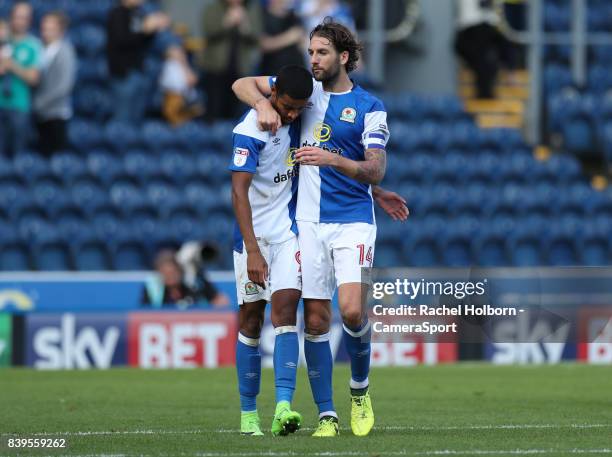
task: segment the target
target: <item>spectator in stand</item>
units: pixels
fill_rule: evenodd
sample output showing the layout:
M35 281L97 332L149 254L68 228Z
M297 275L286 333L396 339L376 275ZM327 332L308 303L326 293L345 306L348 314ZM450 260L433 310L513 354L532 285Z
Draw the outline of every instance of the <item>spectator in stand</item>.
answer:
M41 22L41 35L44 45L41 69L40 81L34 95L33 107L39 140L39 149L46 157L66 146L66 128L67 122L72 116L71 97L76 77L77 65L76 53L72 45L65 37L68 24L68 18L61 12L53 12L44 16Z
M160 86L164 95L162 111L164 116L168 122L174 126L177 126L203 114L203 109L197 89L198 77L192 69L189 63L184 49L179 44L171 44L166 51L166 57L160 79Z
M203 66L206 73L205 78L205 84L207 97L207 120L212 121L219 119L232 119L238 115L239 103L230 88L236 79L248 75L253 71L259 57L258 46L262 31L262 14L259 0L215 0L204 10L203 31L206 44Z
M143 73L143 66L145 55L156 33L169 29L170 21L169 17L163 12L155 12L145 15L142 8L143 0L120 0L119 4L111 10L107 21L108 59L111 82L114 98L114 120L136 124L141 122L145 114L149 94L147 88L146 79Z
M487 99L494 98L494 88L502 57L502 53L506 45L505 39L498 30L499 17L493 7L493 0L461 0L457 2L458 8L458 29L455 40L455 49L457 53L465 62L475 75L478 98Z
M288 65L305 65L303 45L306 38L305 32L300 20L291 7L290 0L269 0L263 16L264 34L261 40L262 60L261 73L267 75L276 75L281 68Z
M184 309L202 304L207 302L214 307L223 307L229 305L229 299L226 295L221 293L208 281L199 285L196 280L190 285L186 278L184 268L178 260L176 251L167 249L159 252L155 260L155 268L158 274L152 277L146 282L141 299L141 304L152 308L173 307ZM190 252L186 252L188 258Z
M327 17L333 17L336 22L340 23L353 31L356 31L355 23L351 9L346 3L339 0L301 0L298 4L298 12L304 23L305 29L309 31L314 29L318 25ZM306 43L309 44L309 37L306 37Z
M29 34L32 18L32 6L26 2L19 1L12 7L10 22L10 38L7 45L3 46L4 51L0 59L0 154L11 156L17 154L26 148L31 127L30 118L32 103L32 87L38 83L39 77L39 66L41 54L41 46L39 40Z
M155 261L155 268L158 275L149 279L145 285L141 302L142 304L157 308L170 305L185 308L192 306L197 302L195 292L184 283L183 278L183 271L176 259L174 250L164 250L157 254Z
M0 17L0 60L10 58L12 54L12 48L10 42L10 30L9 23ZM10 78L0 78L0 83L3 83L0 87L0 91L10 91L9 82L10 84Z

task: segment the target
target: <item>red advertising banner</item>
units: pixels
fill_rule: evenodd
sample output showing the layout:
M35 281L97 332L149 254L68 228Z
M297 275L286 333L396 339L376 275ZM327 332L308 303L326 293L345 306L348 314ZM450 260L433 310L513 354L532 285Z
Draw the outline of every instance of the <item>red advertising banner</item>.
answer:
M577 356L578 360L593 364L612 364L612 309L609 305L601 308L593 307L580 309L578 316L578 347Z
M184 313L132 313L128 314L128 365L143 368L181 368L204 367L211 368L222 366L233 365L235 361L235 347L237 335L237 321L235 313L194 312Z
M394 324L404 325L417 324L423 324L426 320L422 318L406 317L401 318L389 316L371 316L372 332L371 365L376 366L411 366L423 364L432 365L442 363L456 362L458 357L458 336L450 331L445 331L428 334L424 333L384 333L385 325ZM429 320L429 324L442 326L449 330L454 322L454 318L438 318Z

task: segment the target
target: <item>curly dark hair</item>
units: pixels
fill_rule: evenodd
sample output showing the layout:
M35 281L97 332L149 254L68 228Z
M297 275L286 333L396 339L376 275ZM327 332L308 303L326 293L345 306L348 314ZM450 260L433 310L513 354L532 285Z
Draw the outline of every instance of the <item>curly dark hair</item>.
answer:
M310 34L310 39L316 36L327 38L332 44L338 53L348 51L349 55L348 60L345 66L348 73L356 69L360 54L363 49L362 44L357 40L349 29L343 25L335 21L330 17L326 17L323 22L315 27Z

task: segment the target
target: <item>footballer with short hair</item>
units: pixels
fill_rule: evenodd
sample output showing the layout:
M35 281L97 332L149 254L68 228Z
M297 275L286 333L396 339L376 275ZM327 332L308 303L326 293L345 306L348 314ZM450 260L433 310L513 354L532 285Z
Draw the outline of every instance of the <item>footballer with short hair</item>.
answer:
M275 329L274 370L277 405L271 428L272 435L284 435L295 432L301 425L301 415L290 408L295 388L299 349L296 325L297 308L301 293L300 251L298 244L295 217L298 167L295 162L294 154L299 145L299 116L312 93L313 87L312 79L307 69L299 66L286 66L281 69L269 101L270 105L279 116L283 126L274 134L257 129L257 118L255 110L249 110L233 131L233 159L229 168L232 172L232 201L237 222L234 237L234 265L239 305L239 330L236 353L237 370L241 409L241 433L256 436L263 435L255 401L260 389L261 362L259 339L264 319L265 306L270 301L272 306L271 319Z

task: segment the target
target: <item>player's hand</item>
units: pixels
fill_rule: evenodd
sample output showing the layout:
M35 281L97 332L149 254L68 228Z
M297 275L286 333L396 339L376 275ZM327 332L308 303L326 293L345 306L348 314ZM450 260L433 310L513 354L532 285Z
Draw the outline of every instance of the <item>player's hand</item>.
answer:
M406 221L409 215L409 211L405 199L398 194L394 192L379 189L374 198L377 204L395 221Z
M257 112L257 126L262 131L269 131L275 135L277 131L281 128L282 124L281 118L277 111L273 108L269 100L264 97L255 104L255 108Z
M247 270L249 279L256 284L265 289L268 277L268 265L261 252L253 252L247 254Z
M298 163L305 165L322 166L334 166L338 158L338 155L322 149L322 148L308 146L298 149L295 154L295 157Z

